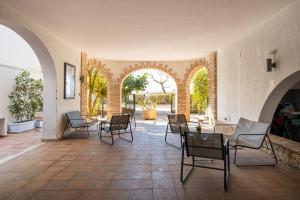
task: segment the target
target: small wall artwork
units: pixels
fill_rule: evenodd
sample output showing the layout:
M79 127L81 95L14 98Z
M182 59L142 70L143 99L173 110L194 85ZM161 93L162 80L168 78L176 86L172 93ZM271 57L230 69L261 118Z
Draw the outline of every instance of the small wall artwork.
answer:
M76 67L68 63L64 63L64 99L74 99L75 97L75 87Z

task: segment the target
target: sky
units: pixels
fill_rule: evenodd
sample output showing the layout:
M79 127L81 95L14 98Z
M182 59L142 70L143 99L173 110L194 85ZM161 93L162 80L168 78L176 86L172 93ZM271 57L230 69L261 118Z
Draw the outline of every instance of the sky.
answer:
M154 78L160 80L162 77L162 80L165 80L167 76L168 78L168 80L165 85L167 86L166 89L167 92L171 93L175 93L177 89L175 80L171 77L165 73L161 71L153 69L146 69L142 70L139 70L131 74L134 76L142 75L142 74L146 73L151 74L151 72L154 76ZM148 83L146 90L144 91L147 91L151 93L161 93L162 91L160 84L159 84L152 80L151 76L149 76L148 79L149 85Z
M159 70L151 69L146 69L144 70L139 70L133 73L131 73L135 76L142 75L145 73L153 73L154 77L157 77L157 79L163 78L163 81L167 75L168 78L168 81L166 82L166 86L168 86L166 89L167 92L172 93L176 93L177 88L175 80L167 74ZM152 77L149 77L148 80L149 83L146 89L146 91L148 91L151 93L161 93L162 91L161 86L157 83L150 78ZM192 91L193 85L193 80L190 85L190 91Z
M30 71L33 73L42 73L41 67L38 59L36 55L33 50L25 40L15 32L12 30L6 27L7 26L0 25L0 65L2 65L25 69Z

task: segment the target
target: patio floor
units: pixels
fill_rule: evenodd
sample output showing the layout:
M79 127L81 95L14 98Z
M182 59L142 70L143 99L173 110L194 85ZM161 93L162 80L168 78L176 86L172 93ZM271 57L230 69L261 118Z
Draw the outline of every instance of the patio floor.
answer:
M134 132L134 140L132 144L116 137L114 147L100 142L95 132L87 139L67 140L55 142L49 142L12 160L0 165L0 199L85 199L135 199L139 200L146 199L160 199L164 200L171 199L271 199L299 199L300 191L300 172L280 163L275 167L238 167L231 165L230 185L227 194L223 189L223 175L221 171L196 168L183 186L179 180L181 151L164 143L164 133L166 125L165 120L154 122L139 121ZM253 156L257 157L260 162L268 159L262 152L242 150L241 160L254 161Z
M36 128L36 129L22 133L14 134L8 134L8 135L4 137L0 137L0 164L5 161L14 157L17 155L22 153L32 148L41 144L42 130L41 128Z

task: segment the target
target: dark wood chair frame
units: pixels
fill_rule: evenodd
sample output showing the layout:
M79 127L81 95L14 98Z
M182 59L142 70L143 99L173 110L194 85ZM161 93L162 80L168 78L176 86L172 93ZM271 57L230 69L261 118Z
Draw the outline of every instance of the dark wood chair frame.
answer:
M133 137L131 125L129 118L130 118L130 115L126 114L118 114L112 116L111 121L101 121L100 126L99 137L101 141L112 145L114 144L114 140L113 137L114 135L118 135L120 138L124 140L132 143L133 141ZM127 134L125 133L130 133L131 137L131 140L121 137L121 134ZM108 142L102 139L104 137L111 137L111 143ZM109 133L111 134L108 136L102 136L102 132Z
M211 147L199 146L195 146L188 144L187 134L190 132L185 132L184 134L185 140L183 143L182 153L181 164L181 170L180 179L183 184L184 184L187 179L190 175L195 167L205 168L210 169L220 170L224 171L224 190L227 191L228 189L229 178L230 172L230 163L229 148L229 144L228 139L224 139L226 140L224 142L223 134L217 133L213 133L215 134L219 134L220 136L220 144L223 144L219 147L221 148ZM199 157L202 158L216 159L215 157L211 157L208 155L204 157L202 156L190 155L189 152L189 147L190 147L201 150L201 149L205 149L220 150L222 153L222 158L217 160L223 160L224 166L223 168L212 167L201 165L199 165L195 164L195 158ZM184 162L185 155L185 151L186 149L186 153L187 157L193 156L192 157L192 164L189 164ZM183 174L183 170L184 166L190 166L192 167L184 178Z

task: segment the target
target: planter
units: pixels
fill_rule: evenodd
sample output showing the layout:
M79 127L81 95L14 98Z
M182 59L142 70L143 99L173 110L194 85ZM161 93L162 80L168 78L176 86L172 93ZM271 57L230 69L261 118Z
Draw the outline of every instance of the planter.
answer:
M35 127L35 120L31 121L29 121L17 123L8 123L9 131L10 132L14 133L18 133L34 129Z
M42 128L43 126L43 121L41 120L36 120L35 122L35 126L34 124L35 128Z
M155 120L157 117L157 113L156 109L147 109L143 110L143 116L145 120Z
M43 113L41 112L37 112L35 115L35 121L36 119L35 123L35 127L38 128L42 128L43 126Z

